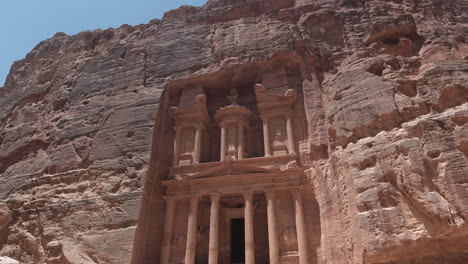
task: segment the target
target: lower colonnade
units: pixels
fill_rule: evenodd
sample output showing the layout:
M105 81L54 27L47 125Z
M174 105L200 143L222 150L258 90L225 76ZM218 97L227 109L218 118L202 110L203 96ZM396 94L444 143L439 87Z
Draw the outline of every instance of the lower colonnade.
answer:
M170 264L171 250L171 241L173 236L176 202L189 199L189 208L187 220L187 230L185 250L185 257L183 263L188 264L195 264L197 237L197 229L198 207L199 202L202 197L209 197L210 201L208 261L209 264L218 264L219 250L219 229L220 201L224 194L220 192L205 193L207 194L177 195L165 196L166 206L164 230L161 250L160 261L161 264ZM259 190L245 190L239 191L238 195L243 197L244 205L243 209L245 248L245 264L255 264L255 253L254 228L255 230L253 196L256 194L265 194L267 209L267 216L269 259L269 264L280 264L280 256L278 238L276 206L276 194L279 189L274 188ZM306 228L304 216L303 195L303 188L300 186L287 188L291 193L294 209L294 215L297 239L298 259L298 264L308 264L308 249L306 233Z

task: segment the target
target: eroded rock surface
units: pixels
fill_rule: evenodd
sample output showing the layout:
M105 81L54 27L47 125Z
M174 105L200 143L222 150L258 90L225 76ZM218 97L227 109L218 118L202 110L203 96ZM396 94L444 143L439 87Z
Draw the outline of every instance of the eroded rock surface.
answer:
M130 263L135 232L154 131L160 131L157 112L165 84L173 80L226 71L246 65L269 65L273 59L288 57L301 63L307 121L308 147L300 150L302 165L314 190L318 214L310 263L468 263L468 84L468 2L463 0L441 1L262 0L254 1L210 0L204 7L184 7L168 12L162 20L152 20L148 24L85 32L70 36L60 33L40 43L24 59L14 63L5 85L0 91L0 200L6 206L0 205L0 254L28 263ZM158 263L152 259L142 263ZM243 79L239 76L228 81Z

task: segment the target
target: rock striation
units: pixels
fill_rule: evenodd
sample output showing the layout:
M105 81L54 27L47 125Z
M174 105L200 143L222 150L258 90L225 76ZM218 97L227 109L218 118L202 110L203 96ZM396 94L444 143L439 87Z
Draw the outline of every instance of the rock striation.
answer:
M143 25L82 32L73 36L59 33L37 45L25 58L13 64L4 87L0 89L0 255L17 259L22 263L131 263L150 263L157 263L156 258L147 258L153 249L147 247L143 217L153 209L146 193L159 187L150 174L161 168L161 164L150 163L150 156L157 156L165 151L154 146L163 134L163 113L157 110L165 103L165 84L181 79L202 78L208 84L214 75L228 82L241 83L254 69L267 68L280 60L291 60L300 65L306 121L303 128L307 138L298 151L316 202L311 239L310 263L364 263L395 264L418 263L467 263L468 256L468 2L463 0L440 1L394 0L390 1L332 0L210 0L202 7L183 6Z

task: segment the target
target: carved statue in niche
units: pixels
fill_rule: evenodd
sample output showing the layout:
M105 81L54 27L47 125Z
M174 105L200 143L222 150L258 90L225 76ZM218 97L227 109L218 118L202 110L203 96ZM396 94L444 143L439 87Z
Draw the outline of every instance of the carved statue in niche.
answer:
M181 233L174 235L174 239L172 244L171 255L174 256L175 256L175 260L181 260L185 257L186 241L187 239L186 234L182 233Z
M184 129L182 129L182 133L180 138L181 142L180 151L180 155L183 156L188 154L192 154L193 149L195 141L195 128L193 127L188 127ZM183 160L182 156L180 159Z
M231 126L227 128L227 151L226 156L230 156L229 157L234 159L237 155L238 138L237 131L237 127Z
M198 226L197 228L196 243L196 252L208 252L209 250L208 244L209 236L209 227L202 226ZM197 254L196 257L196 262L194 263L208 263L207 254Z
M272 139L271 145L272 145L273 156L284 155L288 154L287 145L286 123L284 117L280 116L275 116L277 117L272 117L270 120L270 124Z
M296 252L297 250L297 239L296 228L294 227L288 227L282 232L282 236L281 236L284 246L284 254L286 255L291 253L292 252Z

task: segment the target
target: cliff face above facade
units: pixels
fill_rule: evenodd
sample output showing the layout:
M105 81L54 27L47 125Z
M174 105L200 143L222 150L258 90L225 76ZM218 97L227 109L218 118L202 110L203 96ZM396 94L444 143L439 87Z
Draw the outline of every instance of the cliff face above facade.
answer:
M245 66L266 68L277 60L288 58L301 65L308 138L301 160L317 202L312 263L463 263L468 261L468 80L468 2L462 0L432 1L286 0L240 1L212 0L202 7L184 7L168 12L162 20L152 20L148 24L85 32L70 36L60 33L36 46L24 59L14 63L5 85L0 92L0 254L18 259L23 263L130 263L140 206L145 210L151 210L143 198L143 185L149 189L156 183L144 180L149 164L150 152L160 129L157 119L159 106L164 94L164 85L175 80L205 76L218 72L231 76L223 81L236 83L247 75L246 71L237 70ZM158 263L154 259L143 263Z

